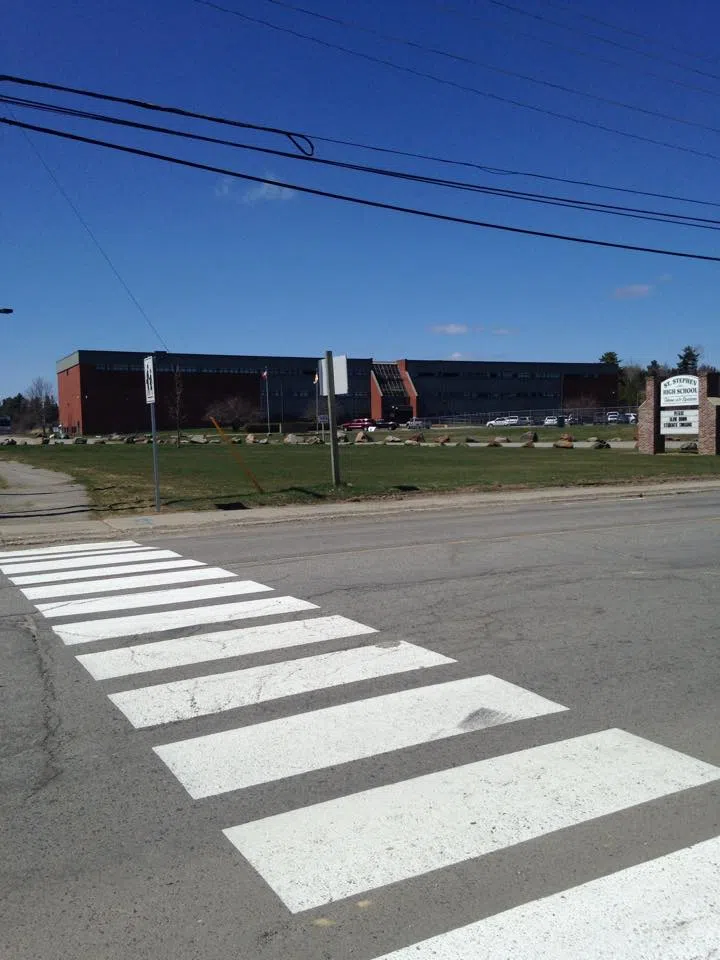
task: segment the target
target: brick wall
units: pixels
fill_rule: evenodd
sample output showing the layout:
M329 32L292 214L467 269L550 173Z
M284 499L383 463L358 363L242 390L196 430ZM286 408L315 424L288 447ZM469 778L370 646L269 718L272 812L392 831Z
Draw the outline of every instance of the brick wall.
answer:
M698 448L699 454L716 455L720 453L720 398L720 375L716 373L709 373L699 377L699 425Z
M646 400L639 406L638 423L638 449L641 454L655 454L664 452L665 446L665 440L660 433L660 380L650 376L646 382Z

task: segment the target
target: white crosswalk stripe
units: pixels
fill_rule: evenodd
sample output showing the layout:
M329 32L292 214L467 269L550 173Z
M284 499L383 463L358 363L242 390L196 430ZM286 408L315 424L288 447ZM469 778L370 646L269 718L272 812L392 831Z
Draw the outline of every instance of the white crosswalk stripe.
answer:
M131 540L30 549L0 554L0 568L45 617L75 620L52 624L52 631L67 645L118 640L116 647L76 656L92 678L102 681L287 650L283 661L148 685L108 694L135 729L211 716L283 698L454 664L454 659L404 640L363 640L360 646L292 658L291 648L377 634L372 627L336 614L237 626L240 621L306 614L318 605L290 596L269 596L226 602L228 597L274 589L168 550L144 547ZM293 914L406 881L689 789L720 781L720 768L618 729L609 729L468 763L226 827L224 835ZM520 721L526 722L568 710L562 705L490 674L446 681L431 673L420 686L287 715L274 719L155 745L154 750L192 798L199 800L367 759ZM720 918L715 891L720 888L720 837L405 946L376 960L611 960L682 960L710 956L720 940ZM180 632L213 624L222 628L187 636ZM179 635L161 640L155 635L172 631Z
M77 658L96 680L100 680L241 656L327 641L376 633L375 629L341 616L327 616L308 619L226 630L169 640L159 641L78 656Z
M15 576L9 578L12 583L19 586L38 584L59 583L74 581L90 581L99 577L108 578L108 583L112 582L111 578L141 573L206 566L200 561L189 559L179 559L159 561L124 563L119 559L115 561L108 561L108 566L101 569L94 568L46 573L39 573Z
M607 731L553 743L377 788L224 830L225 834L293 912L309 909L473 858L684 789L720 779L720 769L617 729Z
M717 903L720 886L720 838L715 838L515 908L383 956L377 960L536 960L649 960L699 960L716 956L720 939L720 910Z
M61 583L20 589L28 600L37 600L107 593L150 587L161 587L180 583L235 578L235 574L222 568L206 566L198 569L182 570L153 574L137 575L81 582Z
M271 616L317 609L316 604L289 596L284 596L181 609L76 622L53 626L53 630L67 645L168 631L210 623L229 623L237 620Z
M271 591L271 588L251 580L235 580L228 582L161 590L140 593L78 600L66 600L47 603L36 604L37 609L47 618L90 615L99 613L202 601L246 594Z
M204 797L384 753L413 745L456 736L492 726L561 711L566 708L492 676L482 676L436 684L366 699L242 728L185 740L154 748L193 798Z
M412 670L454 663L452 659L403 641L398 643L374 645L180 681L176 681L109 695L111 699L136 728L188 719L306 692Z
M0 552L0 562L4 562L23 558L48 557L55 555L75 555L94 552L107 552L132 547L141 548L140 544L132 540L119 541L91 542L84 544L73 544L61 546L39 547L13 551Z
M164 559L179 558L179 554L173 551L148 548L132 548L131 550L114 552L110 554L92 555L80 558L40 559L28 562L5 563L0 565L0 571L8 575L30 573L38 573L63 570L77 570L82 568L99 567L105 567L111 564L138 562Z

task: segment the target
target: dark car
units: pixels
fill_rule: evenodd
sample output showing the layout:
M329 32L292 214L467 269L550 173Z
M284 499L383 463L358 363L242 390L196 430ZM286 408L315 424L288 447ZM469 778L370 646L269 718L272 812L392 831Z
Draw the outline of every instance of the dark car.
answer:
M397 429L399 425L396 421L381 419L375 421L375 425L377 429L389 430L393 430Z

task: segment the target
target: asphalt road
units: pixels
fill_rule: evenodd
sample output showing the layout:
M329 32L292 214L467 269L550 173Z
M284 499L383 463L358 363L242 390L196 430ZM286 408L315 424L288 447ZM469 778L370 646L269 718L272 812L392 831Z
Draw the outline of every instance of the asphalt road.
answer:
M297 523L141 542L239 575L168 583L142 577L197 575L203 566L157 567L175 561L153 551L107 557L32 558L0 578L0 641L2 645L2 838L0 956L13 960L370 960L381 957L455 960L606 957L620 960L716 957L720 934L720 649L718 645L720 496L708 494L590 504L446 510L402 517ZM276 596L317 604L238 620L220 619L219 605L274 602ZM350 618L376 634L335 619L327 623L328 638L301 643L293 623L328 617ZM108 591L104 583L121 574L140 578ZM272 589L238 595L243 580ZM107 657L101 654L151 643L162 645ZM192 640L222 630L221 640Z

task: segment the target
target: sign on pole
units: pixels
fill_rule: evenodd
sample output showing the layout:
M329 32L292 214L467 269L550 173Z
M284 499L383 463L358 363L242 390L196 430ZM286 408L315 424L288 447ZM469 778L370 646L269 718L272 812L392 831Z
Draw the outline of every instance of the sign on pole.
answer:
M153 462L155 505L156 512L160 512L160 497L159 474L156 416L155 403L156 405L154 366L154 358L152 355L144 358L144 379L146 402L150 407L153 455Z
M337 435L337 419L335 401L336 395L335 391L334 374L336 367L332 352L327 350L324 360L321 360L321 389L323 385L322 375L325 374L325 381L328 412L332 483L337 488L340 484L340 473L339 450ZM346 391L347 393L347 376L346 357L335 358L341 360L345 370Z
M332 357L332 352L327 352L332 359L332 368L334 391L335 396L348 394L349 390L347 364L347 355L341 355ZM319 375L320 395L328 397L330 386L328 374L328 361L327 356L319 361Z
M153 356L149 356L144 359L144 376L146 404L155 404L155 389L154 366L154 360Z

